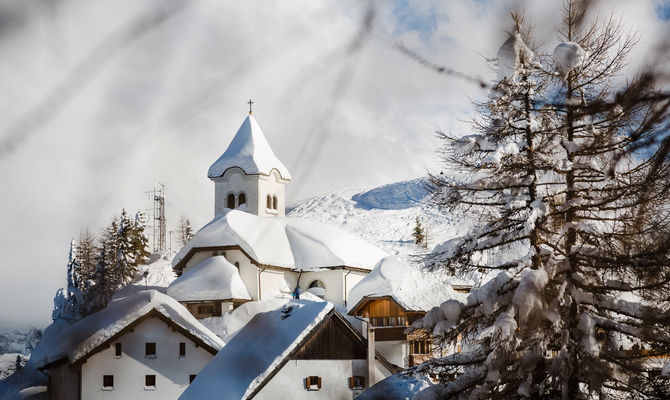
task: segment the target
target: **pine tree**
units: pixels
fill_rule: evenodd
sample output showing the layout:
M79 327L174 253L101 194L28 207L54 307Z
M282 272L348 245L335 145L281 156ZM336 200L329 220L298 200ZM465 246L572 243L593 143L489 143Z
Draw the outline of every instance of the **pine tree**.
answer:
M421 224L419 217L417 216L415 220L415 226L414 230L412 234L415 240L415 244L419 245L423 243L425 238L425 233L424 229Z
M79 257L79 261L81 269L81 275L87 280L91 279L95 271L99 250L97 246L95 237L88 228L81 230L80 233L77 251Z
M67 287L59 289L54 299L54 308L52 312L52 320L62 320L67 323L70 324L80 319L83 315L81 310L84 304L84 296L81 289L84 285L84 279L81 275L81 270L78 258L76 241L72 240L70 245L69 256L67 267Z
M181 215L180 220L179 233L181 246L185 246L188 242L193 236L193 231L190 225L190 220Z
M473 125L478 134L459 138L442 134L445 145L441 152L447 165L467 173L468 180L450 181L438 175L430 176L436 204L480 216L483 223L468 235L442 244L425 261L430 268L455 268L460 274L487 269L494 278L471 293L465 306L452 299L429 313L414 328L429 329L445 344L463 337L463 351L417 368L439 375L449 397L486 398L624 398L653 396L664 387L651 379L653 367L647 356L670 353L670 289L668 205L668 165L661 152L630 153L638 141L652 142L663 123L663 111L640 99L653 97L653 89L645 79L632 79L624 90L613 94L612 79L621 69L634 42L622 37L615 23L583 25L583 10L567 1L562 42L553 52L553 61L529 49L533 33L523 27L523 18L514 16L514 30L497 55L504 71L486 103L480 107L482 118Z

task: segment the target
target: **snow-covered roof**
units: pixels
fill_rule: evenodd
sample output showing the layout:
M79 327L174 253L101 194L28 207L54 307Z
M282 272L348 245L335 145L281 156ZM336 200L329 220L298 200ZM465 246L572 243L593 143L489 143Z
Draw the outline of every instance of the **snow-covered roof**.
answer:
M180 264L192 249L207 247L238 246L244 251L257 263L300 270L311 270L321 268L345 266L370 270L382 258L388 255L377 247L352 234L330 225L298 218L284 217L265 218L237 210L232 210L215 218L194 235L187 245L182 248L173 260L173 266Z
M272 372L326 316L333 308L333 304L326 302L314 302L306 300L291 300L285 305L274 310L258 314L206 365L193 382L178 399L243 399L255 391Z
M460 299L464 301L466 296L453 290L451 286L450 279L443 271L431 272L423 270L418 266L407 262L403 263L398 256L389 256L382 259L367 276L351 289L348 299L349 311L355 308L364 297L381 297L390 296L407 311L427 311L449 299Z
M223 341L193 317L187 309L174 299L155 290L148 290L133 294L127 297L114 300L104 309L88 316L58 332L45 336L31 355L31 360L39 369L51 363L67 357L71 363L75 363L97 348L102 345L131 324L154 310L185 330L204 344L217 351L224 345Z
M167 294L179 301L221 300L236 299L243 299L252 300L240 276L237 268L229 262L222 256L215 256L206 259L185 272L170 285L167 290Z
M290 180L291 176L288 170L273 152L260 127L253 116L249 115L244 121L226 150L210 167L208 173L208 177L213 178L222 176L228 168L239 167L248 175L255 174L260 174L269 175L272 169L277 169L282 178Z

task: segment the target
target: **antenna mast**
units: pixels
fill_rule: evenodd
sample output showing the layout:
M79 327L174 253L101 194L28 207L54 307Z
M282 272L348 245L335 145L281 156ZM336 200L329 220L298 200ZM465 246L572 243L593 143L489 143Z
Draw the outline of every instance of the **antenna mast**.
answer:
M166 228L165 205L165 183L159 183L160 187L159 189L153 188L153 250L154 252L166 250Z

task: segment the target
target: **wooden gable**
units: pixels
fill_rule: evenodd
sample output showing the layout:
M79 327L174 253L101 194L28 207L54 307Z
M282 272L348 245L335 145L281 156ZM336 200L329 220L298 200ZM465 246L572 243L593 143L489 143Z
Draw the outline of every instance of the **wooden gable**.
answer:
M356 336L351 330L340 318L333 313L331 313L323 324L317 327L316 331L307 338L296 350L292 358L305 360L312 359L365 359L367 356L367 350L366 343Z

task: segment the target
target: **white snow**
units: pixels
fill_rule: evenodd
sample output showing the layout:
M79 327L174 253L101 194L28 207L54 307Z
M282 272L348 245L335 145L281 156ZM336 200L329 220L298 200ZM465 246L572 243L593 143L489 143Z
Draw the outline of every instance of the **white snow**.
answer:
M216 300L243 299L251 300L251 298L241 278L240 278L238 269L222 256L215 256L206 259L192 268L187 270L168 287L167 294L179 301Z
M333 308L332 304L325 302L314 302L306 300L291 300L286 305L274 310L258 314L206 365L193 382L179 398L183 400L190 399L242 399L254 391L263 381Z
M523 56L524 63L530 63L534 56L533 52L529 49L521 38L520 34L516 33L507 39L500 48L497 54L498 62L497 80L501 81L506 78L511 80L515 78L517 74L519 65Z
M362 400L410 399L421 400L436 400L444 398L446 390L440 385L435 385L430 379L427 374L413 374L401 372L401 373L393 375L379 382L363 392L357 399Z
M174 299L155 290L148 290L133 294L127 297L114 300L104 309L88 316L60 331L45 336L31 355L31 362L38 367L42 367L67 356L72 364L112 337L124 328L154 309L170 319L178 325L187 330L213 348L220 349L225 343L193 317L188 310Z
M166 252L160 255L153 253L158 259L146 265L142 265L138 266L138 275L130 284L126 285L119 289L114 294L113 299L117 299L129 296L135 293L149 289L153 289L163 293L167 293L167 287L176 279L176 275L172 268L170 255Z
M670 377L670 360L668 360L665 364L663 368L662 367L661 375L665 377Z
M575 68L581 66L585 57L585 52L579 44L572 42L563 42L558 44L554 50L553 57L555 63L563 78L566 79L570 71Z
M288 170L273 152L260 127L253 116L249 115L244 121L237 132L226 150L210 167L208 173L208 177L212 178L222 176L226 170L232 167L240 167L247 175L256 174L260 174L269 175L273 169L277 170L283 179L291 180L291 176Z
M265 218L237 210L232 210L217 217L195 234L188 244L182 248L172 261L174 266L193 248L219 246L233 246L238 245L257 263L303 270L308 270L329 267L345 266L371 269L387 253L352 234L333 226L298 218L286 217Z
M398 256L388 256L381 260L370 273L351 289L348 299L349 310L356 306L363 297L376 297L391 296L403 307L409 311L427 311L450 299L457 299L464 301L465 295L454 291L450 284L450 278L443 271L435 272L428 272L413 264L402 261Z
M287 215L293 217L300 217L337 226L366 240L391 254L415 254L427 251L415 245L413 236L411 236L418 216L426 231L429 250L435 243L441 243L453 237L465 233L474 222L464 216L445 213L430 204L428 191L425 187L426 179L420 178L390 184L375 188L351 189L336 191L302 201L292 206Z

